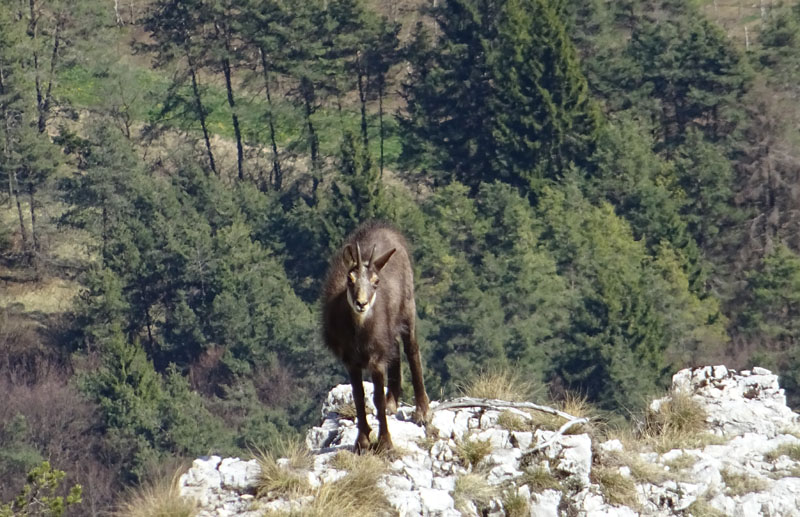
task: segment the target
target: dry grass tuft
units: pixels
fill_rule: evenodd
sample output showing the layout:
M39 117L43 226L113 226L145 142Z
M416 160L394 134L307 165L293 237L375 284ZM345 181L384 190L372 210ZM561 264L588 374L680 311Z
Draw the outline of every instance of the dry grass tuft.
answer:
M561 491L564 489L558 479L553 475L551 471L544 467L539 466L535 466L525 470L522 477L523 483L528 485L532 492L538 493L539 492L550 489Z
M598 466L592 469L591 477L600 487L605 499L613 505L626 506L635 509L639 508L639 503L633 478L624 476L620 473L618 467L610 467Z
M497 487L490 485L484 476L474 473L468 473L460 476L456 479L453 494L456 509L463 515L467 515L472 514L469 503L472 502L478 510L478 515L483 515L482 510L488 507L492 499L499 496L499 491Z
M465 466L470 466L474 469L492 452L492 446L489 440L470 439L470 437L466 437L456 443L455 452Z
M335 411L341 419L356 421L357 417L357 412L355 404L353 402L349 402L336 407Z
M281 439L272 444L269 452L258 450L256 456L261 469L256 493L259 497L266 496L270 497L295 496L308 493L310 489L305 473L313 464L313 457L303 443L297 438Z
M707 414L702 406L689 395L681 392L672 392L669 399L662 404L658 411L648 410L645 415L644 426L642 437L643 442L660 453L675 449L694 448L700 448L710 444L718 444L726 442L723 438L708 432L706 420Z
M182 472L178 471L170 480L165 479L152 483L143 485L132 491L114 514L117 517L193 517L198 511L196 500L180 496L179 479Z
M599 413L596 408L589 403L587 396L568 392L562 401L559 402L558 406L561 411L578 418L585 418L590 422L586 424L580 424L570 427L565 434L579 434L592 431L592 427L599 421L600 417ZM562 418L562 426L564 422Z
M519 415L510 411L504 411L498 416L497 425L501 428L508 431L530 431L532 426L529 422Z
M697 458L690 454L684 452L672 460L665 462L665 465L669 467L671 472L676 473L690 468L697 462Z
M518 370L508 367L481 371L474 377L459 387L459 391L465 396L477 398L496 399L513 402L528 401L534 399L543 388L531 381L524 379Z
M780 457L785 455L794 461L800 461L800 443L787 443L779 446L764 455L765 459L770 462L774 462Z
M743 473L735 472L725 468L721 473L728 495L735 496L764 491L768 488L768 484L763 480L754 476Z
M509 490L504 493L502 499L502 505L506 517L527 517L531 515L530 505L527 498L522 496L515 491Z
M342 451L331 459L330 466L348 472L345 476L333 482L326 483L315 489L307 488L301 492L287 494L289 499L297 500L309 495L309 502L298 509L287 512L267 512L268 516L337 517L351 517L355 516L376 517L392 514L392 508L382 491L377 484L388 467L382 458L373 454L356 455L348 451Z
M606 452L598 457L602 466L608 468L618 468L622 466L627 466L630 470L632 479L637 482L645 482L653 484L660 483L670 478L670 473L657 465L652 464L642 459L638 452L627 452L631 449L626 449L622 451Z
M645 425L648 430L656 434L676 433L687 434L695 434L707 430L706 418L707 414L701 405L688 394L681 392L671 392L669 400L662 403L658 411L648 411L645 416Z
M713 507L709 501L709 496L707 493L700 496L686 509L686 513L694 517L726 517L725 513Z

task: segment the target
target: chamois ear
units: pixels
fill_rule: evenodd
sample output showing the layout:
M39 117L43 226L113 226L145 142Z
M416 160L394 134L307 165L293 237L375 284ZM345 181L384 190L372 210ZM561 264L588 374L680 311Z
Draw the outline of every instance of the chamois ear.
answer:
M343 258L348 267L352 267L356 265L357 261L354 255L353 251L352 246L348 244L343 251Z
M390 258L395 252L397 248L393 248L374 260L374 266L377 271L379 271L383 268Z

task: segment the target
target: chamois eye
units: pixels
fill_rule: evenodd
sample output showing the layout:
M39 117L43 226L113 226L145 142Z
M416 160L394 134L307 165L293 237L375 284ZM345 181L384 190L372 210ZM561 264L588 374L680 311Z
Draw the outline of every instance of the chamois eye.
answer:
M373 275L371 278L371 283L374 283L372 284L377 285L379 282L379 278L377 275Z

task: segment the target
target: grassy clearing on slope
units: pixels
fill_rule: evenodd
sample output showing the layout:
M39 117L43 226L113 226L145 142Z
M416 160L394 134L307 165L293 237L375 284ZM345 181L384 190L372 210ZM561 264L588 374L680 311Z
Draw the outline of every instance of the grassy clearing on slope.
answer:
M157 122L171 128L200 133L199 122L194 120L184 121L171 114L167 119L158 120L170 83L164 72L119 63L106 70L95 70L77 65L62 71L56 93L77 108L88 109L113 106L126 111L127 115L140 124L150 124ZM320 140L320 150L326 156L338 156L342 135L346 129L357 134L360 130L360 116L357 106L340 110L330 107L322 107L311 117ZM266 120L267 104L262 94L240 88L235 93L237 111L244 140L248 146L267 147L270 142ZM304 133L306 125L301 109L282 96L274 95L272 108L278 145L282 147L297 145L299 153L305 153ZM207 125L210 132L228 140L234 140L233 123L225 89L213 83L201 85L204 106L208 112ZM384 126L384 156L386 166L395 166L401 149L397 122L391 113L385 113L383 118ZM377 166L380 150L378 114L372 113L368 115L370 150ZM177 91L181 97L188 100L192 98L191 88L187 85Z

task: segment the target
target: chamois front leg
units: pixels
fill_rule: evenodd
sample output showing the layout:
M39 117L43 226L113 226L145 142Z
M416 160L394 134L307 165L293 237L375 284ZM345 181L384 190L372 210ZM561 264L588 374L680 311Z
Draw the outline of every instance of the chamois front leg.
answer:
M422 369L415 329L414 321L413 320L408 323L407 330L402 335L404 351L409 363L416 406L411 418L416 422L421 424L427 422L429 415L429 399L424 386Z
M367 421L365 406L365 396L362 378L362 374L360 368L354 368L349 371L352 389L353 397L357 415L357 427L359 432L354 447L354 452L358 454L369 449L370 443L369 437L371 433L371 429Z
M386 400L384 391L385 383L385 376L384 367L378 366L371 367L371 375L374 388L374 403L376 407L379 424L379 431L378 442L376 448L379 451L385 451L393 448L393 446L389 432L386 411Z

